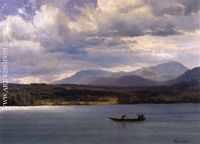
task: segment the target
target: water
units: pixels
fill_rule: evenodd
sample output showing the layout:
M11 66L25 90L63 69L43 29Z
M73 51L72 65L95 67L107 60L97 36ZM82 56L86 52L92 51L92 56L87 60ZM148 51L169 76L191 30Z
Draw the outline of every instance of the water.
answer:
M10 107L0 111L0 143L3 144L176 144L174 143L200 144L200 104L172 104L170 105L122 105L100 106L81 106L35 107ZM126 114L131 117L139 112L143 112L146 116L148 121L137 123L115 123L107 118L111 116L119 116L122 114Z

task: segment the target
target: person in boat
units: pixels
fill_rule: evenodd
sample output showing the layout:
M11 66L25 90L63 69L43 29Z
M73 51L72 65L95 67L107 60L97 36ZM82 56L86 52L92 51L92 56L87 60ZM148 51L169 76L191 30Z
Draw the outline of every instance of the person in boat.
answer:
M126 117L126 115L122 115L121 118L121 119L125 119Z
M145 120L145 118L144 114L138 114L138 120Z

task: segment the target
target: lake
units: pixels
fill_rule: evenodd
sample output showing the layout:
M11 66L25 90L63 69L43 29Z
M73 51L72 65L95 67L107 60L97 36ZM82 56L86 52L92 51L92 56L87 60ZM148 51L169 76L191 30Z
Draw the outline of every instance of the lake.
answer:
M96 106L54 106L32 107L9 107L2 109L1 107L0 116L0 143L3 144L176 144L174 143L200 144L200 104L141 104L139 105L118 105ZM134 117L139 112L143 112L147 118L146 122L132 123L115 123L107 118L111 116L119 116L122 114L126 114L130 117Z

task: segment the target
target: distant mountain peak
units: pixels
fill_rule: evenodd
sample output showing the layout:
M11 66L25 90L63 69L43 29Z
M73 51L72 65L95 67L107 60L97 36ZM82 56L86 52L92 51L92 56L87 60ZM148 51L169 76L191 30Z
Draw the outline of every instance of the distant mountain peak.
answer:
M170 61L163 63L153 66L142 68L132 73L139 76L140 76L144 78L156 81L166 81L171 80L181 75L188 70L188 68L182 64L176 61Z
M185 73L174 80L168 82L169 84L173 84L186 83L196 82L200 83L200 67L195 67L197 68L194 68L185 72Z
M77 73L74 74L77 75L75 74L85 73L91 73L89 74L94 73L100 73L107 72L107 71L96 69L85 69L87 70L82 70L77 72Z
M122 72L124 73L117 72L113 72L102 70L97 69L93 69L83 70L76 73L72 76L68 78L62 80L57 83L72 84L90 84L95 85L94 82L98 85L98 83L101 84L108 83L117 85L119 85L115 83L119 82L119 84L121 80L126 83L127 81L127 85L129 84L133 85L142 84L148 83L148 84L154 81L157 82L162 82L171 80L176 78L181 75L188 70L185 66L178 62L174 61L170 61L168 62L149 67L142 68L132 72ZM144 83L138 81L145 81ZM130 80L126 79L130 78ZM127 76L132 76L130 77L129 77ZM135 82L136 84L133 83Z
M112 75L112 72L110 72L102 70L94 69L87 69L89 70L85 70L79 71L70 77L62 80L58 82L55 83L60 83L75 84L88 84L92 81L94 80L92 79L96 79L100 77L108 77Z
M174 60L169 60L171 61L168 61L160 64L174 64L183 65L183 64L179 62Z
M177 61L167 61L167 62L159 64L158 66L161 65L177 65L187 68L186 66L185 66L181 63Z

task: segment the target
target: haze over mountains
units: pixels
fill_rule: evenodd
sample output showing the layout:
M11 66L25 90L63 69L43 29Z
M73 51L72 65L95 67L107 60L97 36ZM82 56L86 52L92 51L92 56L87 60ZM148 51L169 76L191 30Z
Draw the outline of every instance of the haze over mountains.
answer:
M175 81L180 81L182 74L184 78L185 72L187 75L191 75L190 74L192 70L190 70L182 64L174 61L171 61L166 63L160 64L154 66L142 68L131 72L112 72L100 70L90 70L80 71L70 77L57 82L55 83L70 84L93 85L100 86L140 86L138 87L147 86L151 86L162 85L168 83L175 83ZM199 77L199 72L195 72L198 73L194 76L198 75ZM187 74L187 70L188 72L189 74Z

